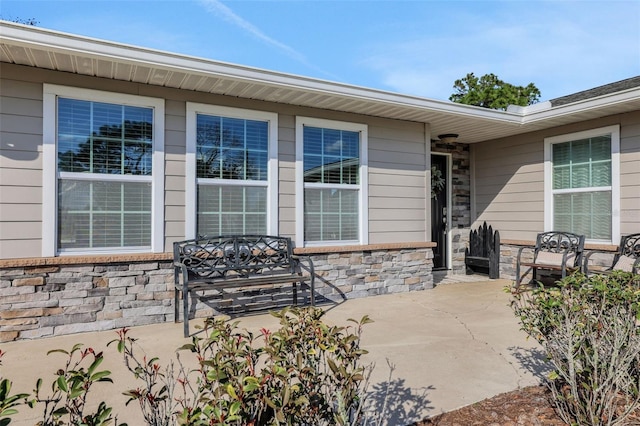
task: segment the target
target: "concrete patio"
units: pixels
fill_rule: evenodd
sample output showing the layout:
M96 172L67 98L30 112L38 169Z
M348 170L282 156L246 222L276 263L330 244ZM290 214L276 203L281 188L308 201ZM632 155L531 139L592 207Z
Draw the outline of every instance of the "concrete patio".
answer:
M467 405L498 394L540 382L545 370L542 353L535 342L526 338L508 304L511 296L502 290L512 282L506 280L476 281L449 283L445 280L431 290L347 300L339 305L327 306L325 321L345 326L348 318L359 319L366 314L375 322L364 327L362 346L370 351L365 360L376 364L369 389L372 402L380 412L384 394L388 395L386 425L406 425L426 417ZM80 342L97 350L104 350L106 358L101 368L110 370L115 384L100 383L90 392L95 400L106 400L119 415L118 420L133 425L143 424L137 408L134 404L124 409L126 398L121 391L135 387L133 378L125 370L120 356L113 347L105 344L116 337L115 331L107 331L0 344L6 354L3 358L2 375L14 381L13 392L32 390L38 377L44 377L43 389L47 395L56 369L63 367L66 358L61 354L46 355L49 350L60 348L67 349ZM130 335L139 339L140 346L150 355L159 356L163 365L173 358L174 350L190 340L182 338L182 324L167 323L133 328ZM267 314L241 317L241 327L256 331L262 327L277 328L277 320ZM34 425L40 417L39 412L22 406L12 425ZM194 362L187 352L180 357L184 361ZM390 379L387 361L395 366Z

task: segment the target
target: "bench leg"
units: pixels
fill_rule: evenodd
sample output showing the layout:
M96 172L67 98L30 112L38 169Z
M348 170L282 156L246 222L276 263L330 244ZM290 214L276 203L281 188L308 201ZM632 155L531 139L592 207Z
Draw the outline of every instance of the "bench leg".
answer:
M297 299L297 288L298 284L297 282L293 282L292 284L293 296L293 302L294 306L298 306Z
M174 289L174 323L180 322L179 321L179 291L177 285Z
M188 289L183 289L183 329L184 336L185 338L189 337L189 316L188 301L189 293Z

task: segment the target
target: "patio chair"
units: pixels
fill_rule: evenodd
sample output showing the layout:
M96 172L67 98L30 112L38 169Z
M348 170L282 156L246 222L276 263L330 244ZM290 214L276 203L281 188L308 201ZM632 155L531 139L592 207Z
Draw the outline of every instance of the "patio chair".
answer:
M527 249L531 250L531 247L521 247L518 252L516 264L516 277L514 290L518 291L522 282L523 278L531 272L533 282L539 281L539 275L563 278L568 274L582 269L585 236L572 233L556 231L538 233L532 257L532 261L526 261L522 259L523 252Z
M589 266L590 260L593 255L600 254L612 254L606 252L597 250L591 251L585 256L584 270L587 275L598 273L610 273L617 270L634 273L635 274L640 274L640 233L621 236L621 240L617 251L613 257L610 264L605 265L604 269L593 265Z

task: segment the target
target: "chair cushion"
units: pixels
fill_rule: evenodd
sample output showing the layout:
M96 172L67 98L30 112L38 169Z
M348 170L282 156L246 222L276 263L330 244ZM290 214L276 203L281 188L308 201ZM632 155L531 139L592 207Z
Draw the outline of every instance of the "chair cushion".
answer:
M615 265L613 267L614 270L620 270L626 272L632 272L634 264L636 260L635 258L627 256L621 255Z
M561 266L563 258L563 253L556 253L550 252L540 251L535 259L535 263L553 266ZM571 260L574 256L570 253L567 257L567 265L570 266L572 265Z

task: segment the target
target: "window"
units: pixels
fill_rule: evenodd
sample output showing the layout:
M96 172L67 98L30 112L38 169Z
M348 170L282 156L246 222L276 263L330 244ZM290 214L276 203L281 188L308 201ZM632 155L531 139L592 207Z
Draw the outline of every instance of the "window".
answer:
M545 139L545 226L546 230L568 231L583 235L590 241L613 243L619 239L619 126L612 126L603 128Z
M187 177L186 181L187 205L186 236L190 238L196 235L263 234L277 234L277 114L201 104L189 103L187 107Z
M358 244L367 244L367 213L366 199L367 177L367 129L365 125L301 117L298 116L296 130L296 184L297 194L296 239L299 245Z
M43 238L43 254L47 256L66 253L147 252L163 252L163 132L163 100L45 84L44 93Z

